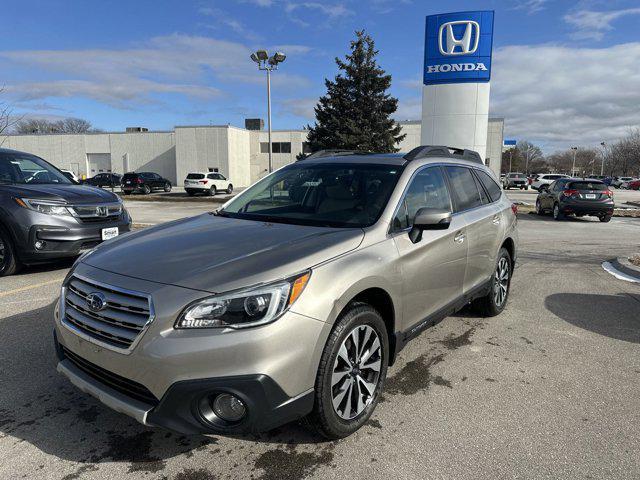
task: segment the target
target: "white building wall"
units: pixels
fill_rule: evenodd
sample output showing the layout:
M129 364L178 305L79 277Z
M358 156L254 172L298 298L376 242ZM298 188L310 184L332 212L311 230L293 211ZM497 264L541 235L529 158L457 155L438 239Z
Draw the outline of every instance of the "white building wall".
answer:
M251 165L250 161L251 155L251 132L247 130L233 127L228 128L228 174L226 174L235 187L244 187L248 186L252 183L251 174Z

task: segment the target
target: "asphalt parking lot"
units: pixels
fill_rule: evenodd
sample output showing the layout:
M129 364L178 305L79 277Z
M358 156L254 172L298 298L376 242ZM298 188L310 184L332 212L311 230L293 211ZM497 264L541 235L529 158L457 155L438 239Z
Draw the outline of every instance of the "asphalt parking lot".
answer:
M51 338L53 302L70 262L30 269L0 281L0 478L88 478L202 479L387 478L413 479L422 478L476 479L481 478L640 478L640 288L617 279L602 270L601 261L639 250L640 218L615 218L607 225L590 218L558 222L528 214L520 215L520 255L507 310L497 318L481 318L466 310L448 318L413 341L390 370L383 400L368 425L356 434L340 442L326 442L307 433L301 425L292 424L262 435L236 437L206 436L191 437L145 428L81 393L55 371L55 358ZM165 220L181 213L161 206ZM144 204L134 218L140 222Z

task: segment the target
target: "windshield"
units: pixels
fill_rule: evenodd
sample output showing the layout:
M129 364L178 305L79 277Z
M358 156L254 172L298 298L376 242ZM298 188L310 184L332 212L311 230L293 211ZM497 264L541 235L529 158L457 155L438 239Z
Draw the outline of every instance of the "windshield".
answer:
M264 178L230 202L228 206L217 213L224 216L274 222L336 227L365 227L374 224L382 213L401 173L401 167L382 165L359 165L339 163L311 164L301 162L283 168Z
M31 155L18 153L5 153L0 155L0 184L72 184L72 182L61 172L45 161L37 157Z

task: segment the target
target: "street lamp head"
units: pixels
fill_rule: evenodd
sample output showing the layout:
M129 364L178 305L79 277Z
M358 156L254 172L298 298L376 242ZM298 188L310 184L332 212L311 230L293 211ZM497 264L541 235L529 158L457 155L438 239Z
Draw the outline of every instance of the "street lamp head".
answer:
M271 56L268 61L269 65L270 65L277 68L277 64L278 62L276 61L274 56Z
M572 150L577 150L578 148L576 145L575 147L571 147Z
M260 60L259 59L256 53L252 53L250 56L251 60L255 62L255 63L259 63Z
M281 63L285 61L286 57L286 55L282 52L276 52L273 56L274 59L276 63Z
M265 50L257 50L256 53L257 58L261 61L265 61L269 59L268 52Z

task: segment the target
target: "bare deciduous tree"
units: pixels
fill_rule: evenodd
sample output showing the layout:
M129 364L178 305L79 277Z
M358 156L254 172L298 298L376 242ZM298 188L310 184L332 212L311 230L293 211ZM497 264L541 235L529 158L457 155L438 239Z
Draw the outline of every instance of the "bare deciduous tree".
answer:
M93 128L90 122L86 120L77 118L68 118L61 120L55 121L39 118L30 118L18 121L14 129L14 133L23 134L40 134L63 133L78 133L97 132L101 130Z

